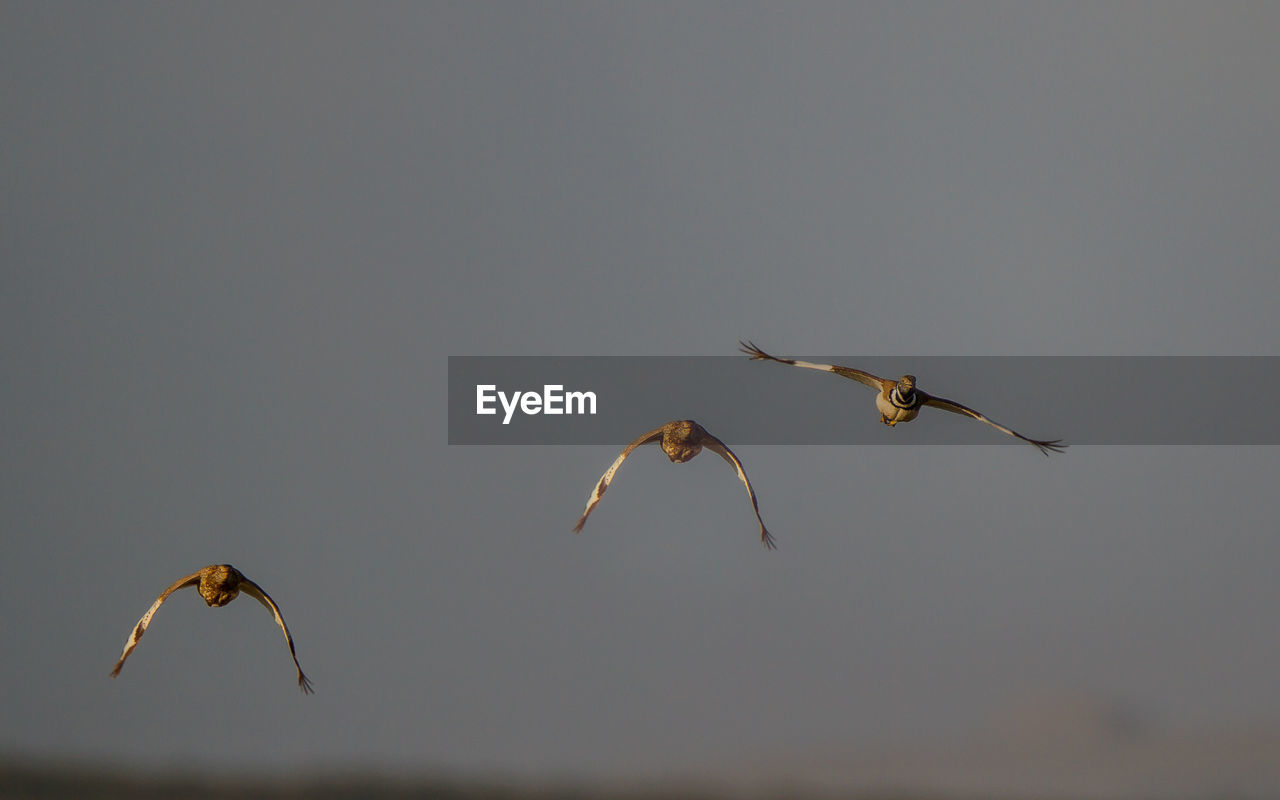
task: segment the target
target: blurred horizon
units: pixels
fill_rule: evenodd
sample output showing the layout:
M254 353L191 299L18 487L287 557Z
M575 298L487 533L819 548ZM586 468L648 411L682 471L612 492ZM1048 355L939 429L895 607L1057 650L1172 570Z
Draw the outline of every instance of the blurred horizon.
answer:
M1280 791L1280 720L1171 726L1124 702L1075 691L1056 691L1025 697L957 735L873 740L720 759L700 764L672 764L627 774L523 774L498 771L475 772L329 763L244 771L173 765L146 768L90 759L0 756L0 793L7 797L73 796L171 796L220 787L222 791L265 797L548 797L871 797L941 798L967 795L1009 798L1057 796L1119 800L1152 796L1176 798L1269 797Z

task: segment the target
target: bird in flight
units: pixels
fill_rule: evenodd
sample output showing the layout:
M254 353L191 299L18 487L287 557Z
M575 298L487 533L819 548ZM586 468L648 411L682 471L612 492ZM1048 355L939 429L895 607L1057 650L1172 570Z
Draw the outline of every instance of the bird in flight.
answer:
M724 443L693 420L675 420L643 435L628 445L606 471L595 486L584 512L573 529L576 534L581 531L589 515L600 501L620 466L637 447L654 442L658 443L671 462L682 463L695 457L705 447L716 453L735 468L738 477L746 487L759 524L761 541L767 549L776 549L775 541L760 516L756 494L739 459Z
M173 592L195 584L200 595L209 607L221 607L232 601L242 591L253 597L271 612L283 632L297 670L298 685L306 695L313 693L311 682L303 673L297 660L292 637L277 605L263 589L229 564L208 566L179 580L164 590L136 625L125 645L122 655L110 674L115 678L146 631L154 614Z
M876 402L883 423L891 427L914 420L923 406L930 406L975 419L1033 445L1047 457L1050 452L1061 453L1068 447L1059 440L1038 440L1032 439L994 421L977 411L955 401L933 396L917 388L915 375L904 375L898 380L885 379L863 371L847 367L782 358L768 354L752 343L740 341L740 349L753 360L771 360L790 365L829 372L857 381L877 391Z

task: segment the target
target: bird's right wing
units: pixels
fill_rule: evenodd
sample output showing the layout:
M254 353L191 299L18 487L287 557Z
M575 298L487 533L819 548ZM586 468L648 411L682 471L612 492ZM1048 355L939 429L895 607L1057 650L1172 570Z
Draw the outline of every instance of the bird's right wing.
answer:
M778 357L768 354L752 343L740 341L740 350L748 355L754 360L771 360L794 366L830 372L859 382L879 392L884 390L888 386L895 385L895 382L880 378L870 373L857 369L835 365L822 364Z
M665 425L645 434L628 445L606 471L600 479L593 490L585 510L581 517L572 530L577 534L582 530L589 515L600 501L611 482L615 473L633 450L642 445L661 440Z
M719 439L708 432L705 443L706 447L719 455L736 470L737 475L746 488L759 524L761 540L766 549L776 549L776 544L773 536L767 529L760 514L756 494L741 462L733 451Z
M274 615L275 620L283 632L296 668L298 685L306 695L314 693L311 682L304 674L297 659L294 644L289 630L277 605L263 589L253 581L244 577L240 585L242 590L257 600Z
M955 401L933 396L921 391L917 390L923 401L923 405L939 408L953 413L972 418L989 425L1007 434L1032 444L1043 454L1047 456L1051 453L1063 453L1068 446L1059 440L1037 440L1029 438L1006 426L992 420L976 410Z
M144 634L154 614L165 600L177 590L199 583L201 573L197 572L183 578L173 584L163 591L139 621L133 630L124 648L122 655L110 674L113 678L118 675L125 661L133 651Z

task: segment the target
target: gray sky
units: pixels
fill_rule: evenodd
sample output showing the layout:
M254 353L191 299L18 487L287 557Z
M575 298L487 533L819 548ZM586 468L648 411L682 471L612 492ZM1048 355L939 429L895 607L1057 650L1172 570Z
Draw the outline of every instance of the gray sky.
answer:
M1023 696L1066 689L1122 698L1167 721L1280 719L1275 447L1078 447L1048 460L1026 447L739 447L781 550L763 552L740 483L712 456L672 466L653 448L633 456L580 537L568 531L616 447L449 447L446 443L447 355L728 355L747 337L786 355L1277 355L1280 231L1279 5L1267 3L732 4L5 4L0 11L0 338L0 593L7 658L0 660L0 750L152 766L312 764L596 774L967 729ZM280 602L317 695L301 697L277 628L250 599L211 611L189 590L167 603L117 681L106 676L132 626L163 586L218 561L234 563ZM1187 392L1223 391L1222 425L1241 426L1273 406L1214 376L1188 375ZM1124 415L1160 405L1137 386L1105 386ZM878 426L865 389L849 384L850 410ZM772 364L776 381L817 379Z

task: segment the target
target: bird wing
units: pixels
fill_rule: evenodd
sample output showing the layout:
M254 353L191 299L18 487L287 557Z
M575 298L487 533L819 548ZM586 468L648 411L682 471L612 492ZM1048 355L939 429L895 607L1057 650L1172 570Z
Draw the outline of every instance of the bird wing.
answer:
M767 529L760 515L757 498L751 483L745 472L741 462L731 449L715 436L707 433L704 446L718 454L728 463L735 468L737 475L746 487L760 526L760 533L762 542L767 549L776 549L776 544L772 535Z
M583 514L572 530L578 534L582 529L589 515L600 500L610 484L616 472L633 450L642 445L661 440L665 425L645 434L628 445L605 472L596 485L594 489Z
M772 360L781 363L795 366L830 372L859 382L879 392L893 385L897 382L884 379L864 371L842 366L822 364L792 359L781 358L768 354L752 343L740 341L740 350L748 355L754 360Z
M135 648L147 629L153 616L161 605L171 594L180 589L199 583L201 572L196 572L181 579L164 590L142 617L133 630L123 650L121 657L109 674L113 677L117 677L126 660Z
M311 682L304 674L297 659L294 644L289 630L276 603L271 598L258 584L247 578L243 578L240 589L257 600L273 614L276 622L282 630L286 639L289 649L297 670L298 685L306 695L314 692Z
M1068 445L1061 444L1061 440L1034 440L988 418L979 412L952 400L932 396L918 389L915 391L922 396L923 404L972 418L985 423L1007 434L1032 444L1042 453L1047 456L1051 452L1062 453Z

